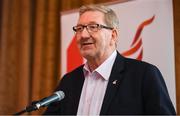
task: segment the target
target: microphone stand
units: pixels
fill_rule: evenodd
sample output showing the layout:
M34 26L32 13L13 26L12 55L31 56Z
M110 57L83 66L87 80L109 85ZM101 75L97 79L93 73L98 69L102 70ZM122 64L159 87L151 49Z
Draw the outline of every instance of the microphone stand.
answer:
M12 115L20 115L26 112L27 112L26 109L23 110Z
M25 109L14 114L12 115L20 115L26 112L31 112L38 109L35 104L39 101L35 101L30 104L32 105L27 106Z

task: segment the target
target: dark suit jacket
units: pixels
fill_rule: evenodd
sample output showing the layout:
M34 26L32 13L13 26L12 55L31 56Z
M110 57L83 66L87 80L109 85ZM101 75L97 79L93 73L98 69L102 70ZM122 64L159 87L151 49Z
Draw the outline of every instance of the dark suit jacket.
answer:
M115 115L126 114L175 114L175 111L169 96L165 83L161 74L159 70L154 66L150 64L143 62L131 59L125 58L118 53L110 75L109 81L103 102L100 114L102 115L117 114ZM77 114L77 111L81 93L84 81L83 69L83 65L64 76L56 90L62 90L65 94L65 98L61 101L50 105L44 114L66 114L73 115ZM116 84L112 84L114 80L118 80Z

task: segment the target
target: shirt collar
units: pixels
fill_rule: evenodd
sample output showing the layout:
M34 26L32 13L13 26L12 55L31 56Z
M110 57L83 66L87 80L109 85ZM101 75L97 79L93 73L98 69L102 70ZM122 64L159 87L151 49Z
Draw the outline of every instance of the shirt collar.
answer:
M117 51L115 50L101 65L95 69L92 73L95 72L99 73L105 80L108 80L113 66L115 59L117 55ZM84 70L84 74L87 75L85 74L90 73L90 70L88 65L87 62L86 62L83 68Z

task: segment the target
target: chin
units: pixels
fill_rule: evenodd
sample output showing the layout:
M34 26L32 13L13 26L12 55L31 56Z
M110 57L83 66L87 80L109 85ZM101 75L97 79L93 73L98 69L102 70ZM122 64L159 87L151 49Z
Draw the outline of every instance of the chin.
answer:
M81 55L86 59L88 59L93 58L94 54L91 52L81 52Z

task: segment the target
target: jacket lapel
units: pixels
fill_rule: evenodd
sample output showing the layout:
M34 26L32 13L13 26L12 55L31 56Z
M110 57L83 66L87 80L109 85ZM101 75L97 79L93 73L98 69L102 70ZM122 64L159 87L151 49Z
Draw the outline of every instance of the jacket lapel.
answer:
M72 97L74 97L73 100L74 105L73 103L74 113L72 114L76 114L77 112L78 106L80 99L81 94L84 81L83 66L82 67L81 65L80 70L77 71L75 75L78 77L74 79L77 79L72 81L74 81L73 85L74 83L73 87L73 91L72 89L73 94Z
M101 114L102 115L107 114L108 109L110 105L111 101L113 98L115 94L116 93L119 86L120 82L122 78L122 74L121 72L123 71L124 67L124 58L118 53L115 61L113 65L113 66L109 80L106 91L102 106L101 111L100 115Z

